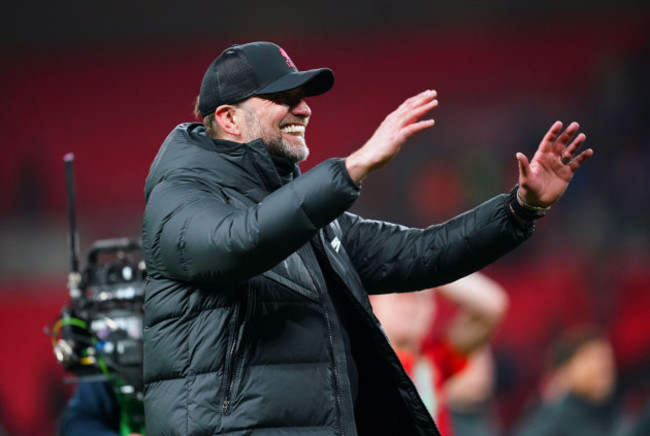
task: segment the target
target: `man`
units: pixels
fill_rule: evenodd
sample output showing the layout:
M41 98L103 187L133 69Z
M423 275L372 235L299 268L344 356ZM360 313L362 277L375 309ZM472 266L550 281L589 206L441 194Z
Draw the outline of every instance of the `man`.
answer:
M372 307L405 369L413 380L420 395L443 435L448 436L453 435L451 419L445 393L448 383L465 370L471 357L477 352L477 363L487 351L486 346L505 314L508 303L508 296L500 285L486 276L478 272L432 290L415 293L396 293L370 296ZM433 294L433 292L454 305L457 310L453 318L444 330L432 336L437 309ZM475 394L482 390L475 385L473 390Z
M519 430L515 433L520 436L604 436L628 434L626 427L630 425L625 419L615 391L616 383L616 367L614 349L609 339L599 328L588 325L577 327L562 334L553 346L550 378L544 400L535 411L525 418Z
M147 434L307 434L311 435L398 434L436 434L438 430L373 316L367 294L411 291L447 283L483 267L523 242L533 232L533 221L561 196L577 168L592 154L591 150L576 152L585 139L574 122L562 134L559 121L548 131L531 163L519 153L520 185L508 195L501 195L443 225L418 230L363 218L346 212L358 196L361 182L373 171L388 163L410 136L434 125L431 119L419 119L438 105L435 91L428 90L410 98L384 120L369 141L345 159L329 159L300 176L297 164L309 155L304 134L312 113L304 98L321 94L333 87L334 75L326 68L299 72L285 50L266 41L229 47L206 69L197 105L205 123L180 124L168 136L152 164L145 186L146 207L143 222L143 239L149 276L146 288L144 347L145 407Z

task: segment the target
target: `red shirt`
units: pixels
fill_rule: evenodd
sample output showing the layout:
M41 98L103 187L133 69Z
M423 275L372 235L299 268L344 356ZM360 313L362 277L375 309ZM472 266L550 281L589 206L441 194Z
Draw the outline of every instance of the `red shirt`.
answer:
M445 383L450 377L464 369L467 363L467 356L457 351L443 338L427 342L425 347L419 356L406 351L396 350L397 354L405 369L413 381L424 403L433 417L442 436L452 436L453 434L450 415L443 389Z

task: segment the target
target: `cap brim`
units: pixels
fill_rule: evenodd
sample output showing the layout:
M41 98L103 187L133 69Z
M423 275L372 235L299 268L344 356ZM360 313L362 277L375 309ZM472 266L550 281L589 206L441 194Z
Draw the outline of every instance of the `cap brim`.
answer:
M292 72L286 75L256 91L255 95L267 94L285 91L304 86L305 92L305 97L314 96L323 94L331 89L334 83L334 73L328 68L321 68L312 70Z

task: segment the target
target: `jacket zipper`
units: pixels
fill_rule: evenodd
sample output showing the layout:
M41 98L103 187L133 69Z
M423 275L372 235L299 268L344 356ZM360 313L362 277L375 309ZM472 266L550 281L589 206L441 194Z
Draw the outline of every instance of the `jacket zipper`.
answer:
M338 371L334 357L333 342L333 338L331 328L331 323L330 316L325 303L323 305L327 326L328 332L328 336L330 348L333 358L332 357L333 365L333 379L334 383L335 395L337 401L337 405L339 409L338 418L338 423L340 431L341 436L345 435L344 429L341 421L342 417L342 401L340 389L338 383Z
M230 402L230 396L231 396L234 384L234 368L236 363L235 360L235 352L237 344L237 340L234 340L229 353L229 357L228 362L229 364L227 389L224 401L222 407L222 413L226 413L228 410Z
M327 326L329 345L330 351L332 355L334 389L339 411L337 420L341 436L345 436L345 432L341 421L342 419L342 401L338 379L338 372L334 354L333 339L330 315L325 301L324 300L325 296L323 295L326 290L321 290L320 294L321 298L321 302L324 312ZM316 278L315 272L308 266L308 262L302 261L316 288L320 289L319 283Z
M222 407L222 413L224 414L228 412L234 387L236 372L238 365L237 352L242 341L243 337L243 330L252 315L253 300L254 294L250 286L249 285L247 292L246 306L244 318L241 325L237 325L237 334L229 351L228 360L229 367L228 368L227 390ZM242 333L239 334L240 328Z

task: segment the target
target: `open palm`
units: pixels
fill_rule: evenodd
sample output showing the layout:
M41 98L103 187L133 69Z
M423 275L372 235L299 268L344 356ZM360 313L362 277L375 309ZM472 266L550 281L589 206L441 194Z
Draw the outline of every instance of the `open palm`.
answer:
M516 153L519 169L519 194L523 200L532 205L543 207L549 206L558 200L563 194L576 171L593 153L593 149L587 149L579 153L578 151L587 138L582 132L578 134L579 124L573 121L562 133L562 125L561 121L556 121L547 132L530 162L524 154Z

